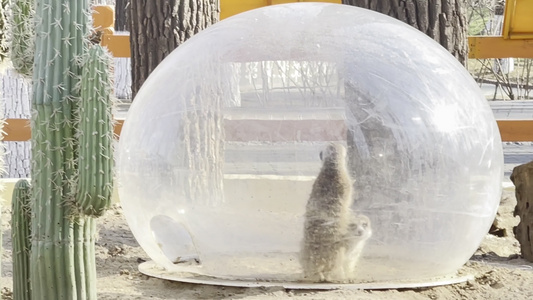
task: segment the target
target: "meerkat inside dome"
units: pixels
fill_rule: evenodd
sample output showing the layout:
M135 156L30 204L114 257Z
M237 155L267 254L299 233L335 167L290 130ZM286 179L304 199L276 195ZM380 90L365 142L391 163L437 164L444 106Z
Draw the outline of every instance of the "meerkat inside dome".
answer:
M349 220L346 233L342 243L345 249L345 260L343 264L344 270L344 274L347 279L353 279L355 274L357 264L367 241L371 237L372 233L370 219L364 215L355 215L352 213Z
M346 236L349 221L350 207L352 203L352 180L348 173L346 166L346 148L339 143L330 143L325 150L321 152L322 167L313 185L311 194L306 206L304 226L304 235L301 245L300 261L304 274L304 281L341 281L345 280L344 270L346 245L342 242Z

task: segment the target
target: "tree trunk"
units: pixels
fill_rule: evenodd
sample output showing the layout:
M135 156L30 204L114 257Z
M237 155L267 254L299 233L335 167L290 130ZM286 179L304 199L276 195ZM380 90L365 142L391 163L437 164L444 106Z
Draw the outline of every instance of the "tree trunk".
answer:
M219 16L218 0L172 0L168 1L160 0L140 0L131 2L130 7L130 33L132 68L132 97L134 98L141 86L149 75L162 60L173 50L192 36L218 20Z
M116 0L115 9L115 30L118 31L130 31L130 10L129 8L130 4L130 0Z
M129 102L132 100L131 89L131 59L129 58L114 58L115 66L115 96L123 102ZM131 0L115 0L115 31L117 32L130 31L131 18L130 11Z
M530 262L533 262L533 208L530 204L533 199L533 161L528 163L520 165L514 168L511 176L511 180L515 186L515 193L517 201L517 204L515 208L514 216L520 216L520 221L517 226L514 227L514 235L519 242L521 247L521 252L524 259Z
M18 74L12 69L7 69L4 74L0 74L0 101L5 104L5 109L3 117L17 119L29 119L31 115L30 111L31 85L31 81L27 80L22 76ZM31 145L30 141L9 141L3 143L6 150L5 158L6 168L6 172L0 177L5 178L26 178L30 177Z
M466 65L468 54L467 29L466 16L466 2L459 0L342 0L343 4L346 4L369 9L385 14L402 21L418 29L438 42L460 61L464 65Z

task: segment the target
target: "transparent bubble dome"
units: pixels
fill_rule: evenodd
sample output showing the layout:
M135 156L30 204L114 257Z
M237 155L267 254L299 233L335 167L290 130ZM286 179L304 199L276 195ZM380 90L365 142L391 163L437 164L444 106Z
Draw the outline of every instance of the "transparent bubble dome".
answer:
M185 272L227 279L298 281L303 278L300 260L306 209L314 182L322 167L320 154L331 141L345 146L347 151L345 168L352 179L351 215L365 214L370 220L372 232L357 263L353 281L364 282L428 279L453 273L471 257L491 225L500 199L503 159L500 135L491 110L476 84L465 69L440 45L416 30L396 20L374 12L344 5L311 3L299 3L267 7L247 12L219 22L189 40L168 56L150 76L133 102L122 131L119 149L119 193L125 216L134 235L147 254L159 265L171 272Z

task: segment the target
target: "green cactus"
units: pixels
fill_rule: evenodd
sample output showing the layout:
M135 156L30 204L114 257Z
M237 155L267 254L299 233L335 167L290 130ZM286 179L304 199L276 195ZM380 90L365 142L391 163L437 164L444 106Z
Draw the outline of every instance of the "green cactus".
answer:
M80 145L79 149L78 162L79 175L76 195L77 205L83 214L91 216L100 216L110 206L113 184L113 136L112 101L110 96L112 92L112 81L107 71L111 68L112 59L109 53L99 45L95 45L90 48L87 60L84 65L81 86L81 102L79 108L78 140Z
M89 0L37 0L35 7L35 65L33 73L32 120L32 182L31 189L32 231L30 259L31 263L30 278L33 299L96 299L96 274L94 249L95 227L94 218L80 213L76 194L79 175L77 167L80 148L77 131L79 122L78 107L80 102L82 70L88 48L88 32ZM98 177L88 186L99 186L109 174ZM98 131L102 133L92 137L97 140L112 134ZM89 170L108 170L91 166ZM90 122L101 127L101 122ZM90 114L88 118L99 116ZM100 146L91 143L91 147Z
M8 47L7 36L6 34L8 30L7 29L8 24L7 19L7 11L9 4L9 0L0 0L0 63L5 60L8 54Z
M13 294L15 300L31 300L30 277L29 279L30 265L29 257L30 253L30 220L31 216L30 209L30 185L27 180L21 179L16 184L13 191L12 202L12 218L11 222L13 273Z
M34 30L33 17L35 13L34 9L35 1L33 0L12 0L10 22L12 35L10 47L10 56L14 69L20 74L27 76L31 76L33 71L34 49Z

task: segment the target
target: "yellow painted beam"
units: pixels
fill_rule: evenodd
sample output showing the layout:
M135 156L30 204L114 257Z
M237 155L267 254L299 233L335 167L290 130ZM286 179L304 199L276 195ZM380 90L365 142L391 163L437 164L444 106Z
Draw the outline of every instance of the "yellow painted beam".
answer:
M220 2L220 19L222 20L231 16L250 10L258 8L265 6L271 5L273 0L249 0L245 1L239 0L225 0Z
M498 120L497 122L501 135L502 141L510 142L533 141L533 120ZM31 139L30 120L26 119L7 119L4 127L3 140L6 141L26 141ZM114 131L117 137L120 135L124 121L123 119L117 119L114 127ZM235 127L235 124L229 124L229 130L231 126Z
M109 50L114 57L130 57L130 41L129 34L120 34L118 35L114 33L114 7L107 5L98 5L93 7L92 17L93 19L93 26L96 31L101 31L103 32L101 44Z
M509 39L509 35L511 26L512 19L515 12L516 2L516 0L507 0L505 5L504 16L503 24L502 29L502 35L504 39Z
M3 129L4 129L2 136L3 141L27 141L31 139L31 134L30 119L6 119L6 122ZM124 120L122 119L116 119L114 126L114 132L118 137L121 132Z
M533 141L533 120L500 120L497 121L501 136L503 141L514 142L518 142Z
M96 31L103 31L103 34L114 34L114 7L107 5L96 5L98 6L93 6L93 10L92 14L93 18L93 26Z
M505 6L504 19L502 31L502 34L505 39L533 39L533 0L507 0Z
M3 132L4 130L3 137L3 141L26 141L30 140L31 136L30 120L26 119L6 119L6 123L4 125Z
M130 34L115 34L111 35L105 34L102 37L102 43L101 41L102 46L107 47L111 54L115 57L131 57L130 46Z
M521 58L533 58L533 39L505 39L501 36L472 36L468 37L469 45L469 58L476 58L480 59L485 58L506 58L510 57Z

